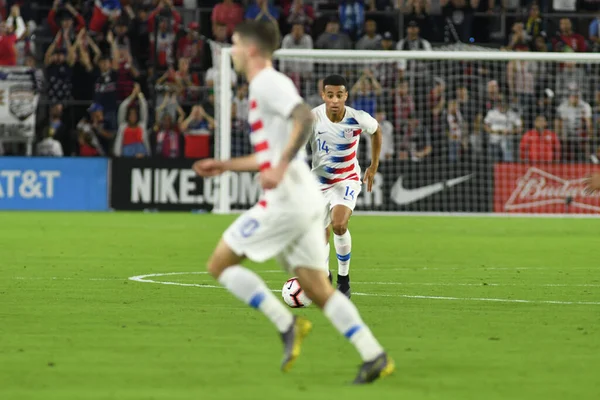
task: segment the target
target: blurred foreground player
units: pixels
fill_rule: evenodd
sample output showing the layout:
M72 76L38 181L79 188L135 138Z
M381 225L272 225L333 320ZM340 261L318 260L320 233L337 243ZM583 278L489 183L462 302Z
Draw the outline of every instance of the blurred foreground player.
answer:
M300 353L301 343L313 326L309 321L301 317L295 317L274 295L258 275L240 264L246 258L259 263L275 257L286 270L297 277L304 291L324 313L338 331L350 340L364 361L353 383L368 383L393 372L395 366L363 321L354 305L341 293L334 290L327 278L327 269L322 241L322 213L324 201L313 175L304 161L303 148L311 134L312 118L310 110L298 94L291 80L272 68L272 54L279 46L279 36L274 24L248 21L237 26L233 35L232 57L236 70L245 75L249 83L251 139L255 154L228 160L202 160L194 163L194 169L201 177L216 176L225 171L260 171L260 182L265 192L260 201L242 215L226 230L208 262L208 270L221 284L239 299L262 312L279 330L284 346L282 371L288 371Z
M371 136L372 151L371 164L365 172L363 181L366 183L369 193L372 188L374 177L377 172L382 141L382 133L378 121L366 112L346 106L345 103L348 98L348 85L346 79L339 75L329 75L323 81L323 89L321 95L324 104L315 107L312 111L315 120L311 142L312 156L312 169L319 179L321 190L327 202L325 212L326 240L326 258L329 254L331 230L333 230L335 247L338 264L337 289L350 298L351 294L349 271L351 254L351 236L347 226L356 204L357 199L362 187L360 179L361 171L357 158L359 141L363 132Z

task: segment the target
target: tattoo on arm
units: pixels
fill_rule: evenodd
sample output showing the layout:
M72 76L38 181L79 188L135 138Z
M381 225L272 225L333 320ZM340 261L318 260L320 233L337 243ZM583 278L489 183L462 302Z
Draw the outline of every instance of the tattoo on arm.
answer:
M312 132L313 119L310 107L305 103L301 103L294 108L291 114L291 117L294 122L294 126L290 140L290 143L283 156L285 161L289 162L294 159L299 150L305 146Z

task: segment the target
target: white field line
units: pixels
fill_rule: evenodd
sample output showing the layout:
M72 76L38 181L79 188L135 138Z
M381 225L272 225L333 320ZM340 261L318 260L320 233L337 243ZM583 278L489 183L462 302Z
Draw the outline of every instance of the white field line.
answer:
M544 300L505 299L495 298L465 297L433 296L396 294L380 294L356 292L353 295L362 296L385 297L396 297L414 299L444 300L449 301L468 301L491 302L516 303L539 304L574 305L600 305L600 302L574 301ZM130 280L145 283L150 283L189 287L211 288L218 289L223 289L223 287L216 285L210 285L190 283L173 282L163 281L157 281L151 278L166 276L197 274L207 274L207 272L172 272L170 273L159 273L140 275L127 278ZM273 292L279 292L281 289L272 289Z

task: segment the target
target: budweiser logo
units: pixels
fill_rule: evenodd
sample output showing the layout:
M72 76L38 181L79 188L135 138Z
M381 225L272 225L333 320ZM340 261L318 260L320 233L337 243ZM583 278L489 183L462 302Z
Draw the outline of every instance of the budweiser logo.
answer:
M570 207L578 208L596 212L600 212L600 193L588 194L585 190L585 177L574 179L563 179L538 168L532 167L518 180L517 185L507 201L504 207L506 211L522 210L537 207L557 204L570 205Z

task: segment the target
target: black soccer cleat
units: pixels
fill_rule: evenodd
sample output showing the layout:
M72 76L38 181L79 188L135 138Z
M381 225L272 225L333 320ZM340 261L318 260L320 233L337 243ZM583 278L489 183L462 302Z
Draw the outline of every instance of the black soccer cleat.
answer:
M353 383L356 384L366 384L371 383L378 379L391 375L395 369L394 361L384 352L372 361L366 362L362 364L356 377Z
M281 367L283 372L288 372L292 367L295 361L300 354L301 350L301 346L304 339L310 332L312 328L312 323L305 318L301 317L295 316L292 324L287 332L280 334L284 345L284 355Z
M351 297L350 279L349 275L345 276L342 276L338 274L337 279L337 290L338 290L348 298L350 299Z

